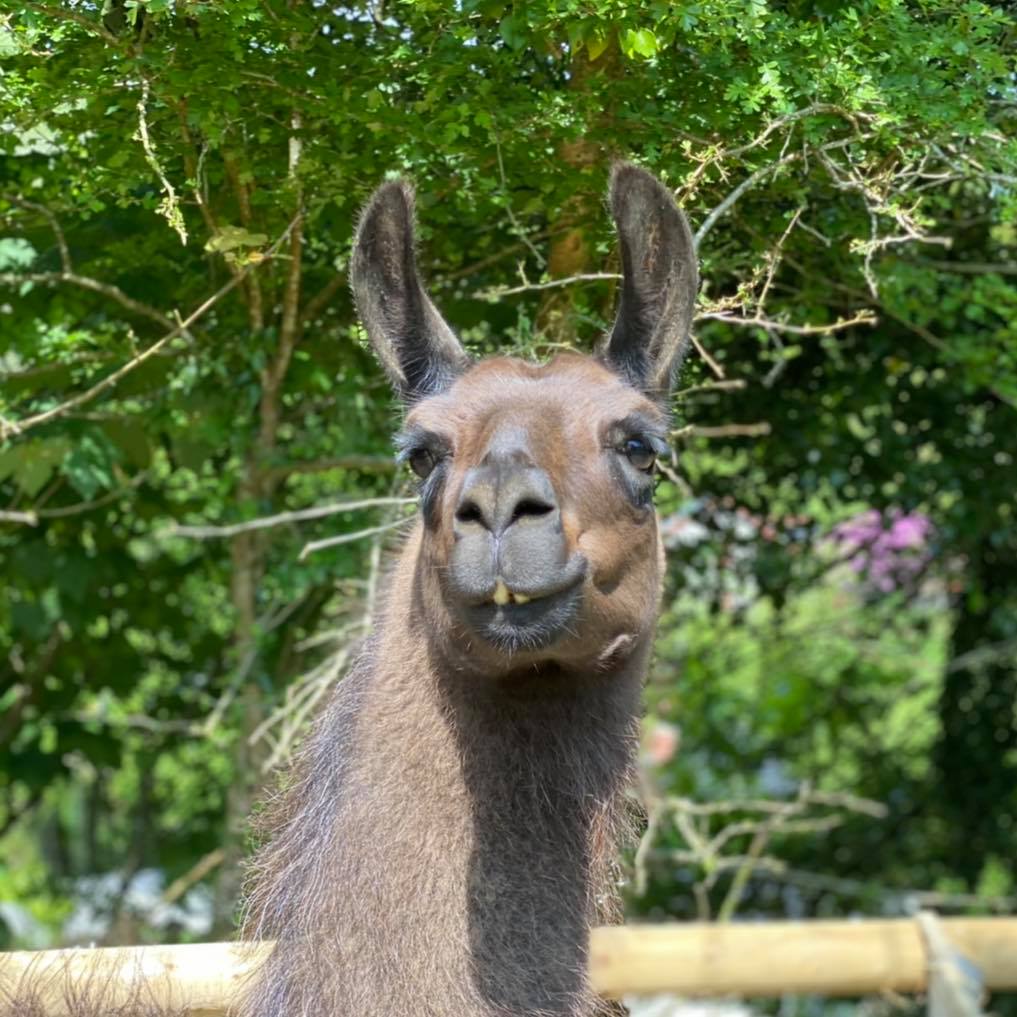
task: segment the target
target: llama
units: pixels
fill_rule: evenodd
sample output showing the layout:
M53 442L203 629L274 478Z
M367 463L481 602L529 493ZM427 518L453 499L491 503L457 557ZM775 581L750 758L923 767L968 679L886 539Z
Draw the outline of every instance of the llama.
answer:
M420 516L396 561L375 633L301 749L291 779L263 817L271 838L254 860L243 935L278 942L240 1009L244 1017L537 1017L590 1017L615 1011L592 995L586 973L590 925L616 919L612 868L634 756L641 691L660 597L663 557L652 500L654 460L667 438L669 393L686 345L698 283L692 234L669 192L647 172L623 163L613 171L609 201L619 236L623 276L617 322L598 357L562 353L543 366L503 356L472 362L423 289L415 262L413 191L402 181L379 186L360 220L350 269L355 302L371 342L407 411L396 445L420 482Z

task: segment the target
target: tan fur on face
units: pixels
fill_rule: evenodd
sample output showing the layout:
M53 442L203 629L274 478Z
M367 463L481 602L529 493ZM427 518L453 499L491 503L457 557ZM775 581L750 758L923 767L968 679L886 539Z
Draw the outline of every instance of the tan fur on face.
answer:
M463 375L445 394L423 402L410 413L406 422L442 436L452 449L450 470L432 528L419 535L421 559L427 566L419 570L420 608L433 628L459 644L465 636L449 615L444 581L454 540L452 521L467 471L479 464L490 445L506 429L522 435L535 464L550 476L561 511L568 553L580 551L589 562L581 609L570 635L546 652L516 655L506 668L540 658L585 667L621 635L643 636L655 615L661 580L660 543L654 511L633 504L612 469L611 457L619 455L609 443L611 428L633 413L664 423L660 408L590 357L564 353L544 366L510 358L494 358L481 362ZM476 648L486 667L493 665L492 653Z

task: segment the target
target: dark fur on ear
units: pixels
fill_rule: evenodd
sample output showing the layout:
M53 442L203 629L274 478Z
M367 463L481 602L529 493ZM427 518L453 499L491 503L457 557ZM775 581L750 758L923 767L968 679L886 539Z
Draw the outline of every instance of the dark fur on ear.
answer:
M385 183L375 191L359 222L351 264L351 284L358 312L379 359L404 403L412 403L445 390L470 361L458 340L427 295L418 274L414 249L414 194L411 186L403 181Z
M617 318L603 354L608 364L635 386L653 398L662 400L668 398L687 345L698 286L698 276L694 239L686 218L676 205L671 194L653 175L631 164L619 163L613 168L610 187L610 206L617 228L624 277Z

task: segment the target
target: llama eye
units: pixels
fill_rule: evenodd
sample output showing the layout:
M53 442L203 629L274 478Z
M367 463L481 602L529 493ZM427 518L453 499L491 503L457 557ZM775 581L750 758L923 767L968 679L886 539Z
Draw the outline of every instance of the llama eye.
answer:
M427 448L421 447L413 450L407 457L410 467L417 476L424 479L432 472L437 462L435 455Z
M635 468L643 472L650 472L656 460L656 452L646 440L639 438L629 438L623 444L621 451Z

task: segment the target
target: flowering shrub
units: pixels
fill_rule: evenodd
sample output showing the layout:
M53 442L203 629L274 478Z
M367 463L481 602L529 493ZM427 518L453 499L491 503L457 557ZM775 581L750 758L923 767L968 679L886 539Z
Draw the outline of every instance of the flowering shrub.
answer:
M918 513L905 514L898 511L884 514L872 508L834 527L833 539L848 556L849 563L853 570L862 577L873 592L886 593L913 588L924 572L932 558L930 545L934 532L931 521L925 516Z

